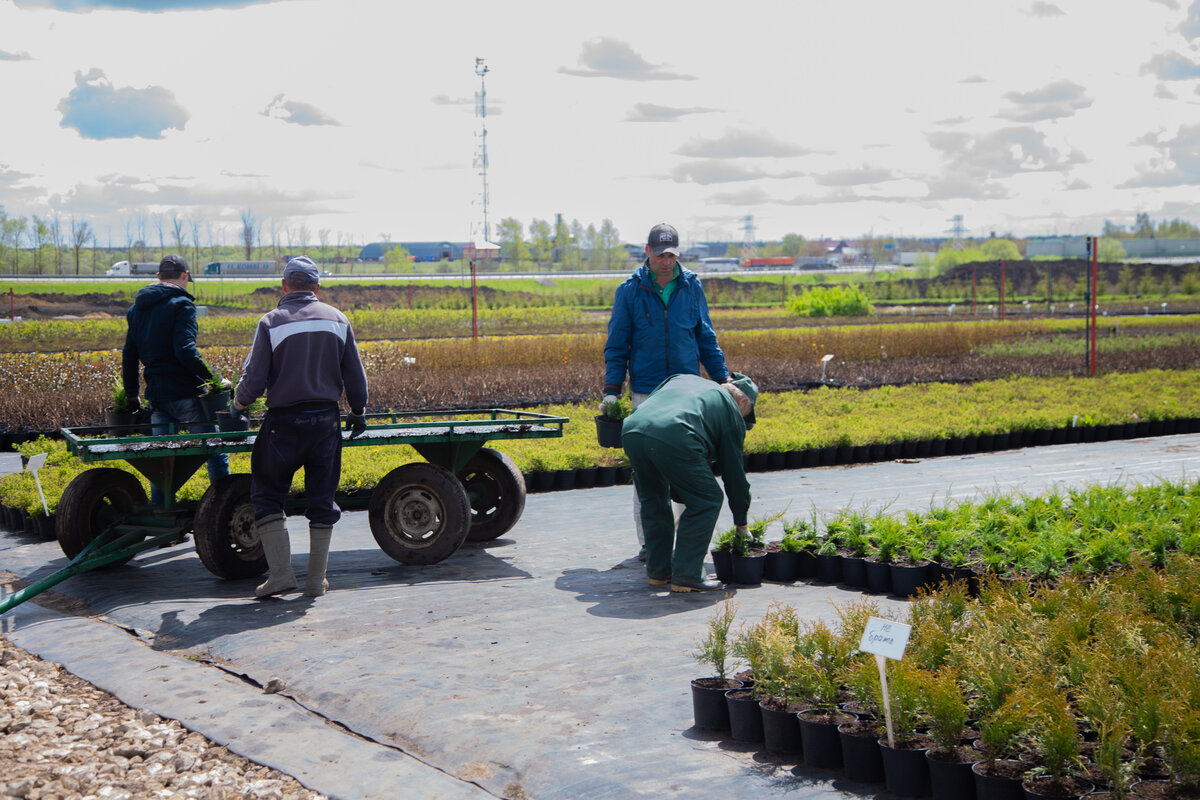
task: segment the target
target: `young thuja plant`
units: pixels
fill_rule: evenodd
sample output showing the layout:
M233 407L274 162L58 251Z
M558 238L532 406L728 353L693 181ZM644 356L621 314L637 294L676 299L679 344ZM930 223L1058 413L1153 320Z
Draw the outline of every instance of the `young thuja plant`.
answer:
M923 673L922 690L920 706L929 722L929 733L939 751L952 752L959 746L969 713L967 701L959 680L958 671L948 666L935 671Z
M839 552L855 557L865 556L872 549L870 530L870 523L867 517L861 513L844 510L826 524L826 537L836 543Z
M1125 694L1119 685L1109 679L1110 667L1107 654L1098 653L1093 660L1092 669L1088 670L1076 691L1076 704L1086 724L1096 735L1096 743L1091 755L1092 761L1107 781L1110 796L1116 800L1122 800L1130 795L1135 775L1134 763L1127 757L1126 743L1132 733Z
M602 415L614 420L622 420L629 416L632 412L632 404L627 394L614 401L605 402L600 405Z
M960 581L930 593L921 592L910 602L908 622L912 627L905 658L924 669L935 670L956 663L958 659L957 648L967 624L971 604L966 585Z
M720 552L729 552L734 555L743 556L747 554L749 550L749 540L743 537L738 535L736 527L732 527L718 535L713 546L714 550Z
M814 551L818 540L815 523L797 519L785 523L783 537L780 542L780 549L786 552L809 552Z
M769 525L782 517L786 509L768 517L756 517L748 522L748 528L751 539L751 547L755 549L761 549L765 541L766 530Z
M729 646L729 633L736 615L737 605L727 598L714 610L714 615L709 622L709 629L706 638L697 643L697 651L692 654L697 661L712 666L718 678L725 680L727 673L727 660L730 653Z
M884 563L892 563L908 544L909 532L901 520L887 514L879 514L872 519L871 530L872 555L878 561Z
M209 377L199 388L202 393L206 395L214 395L231 390L231 384L216 372L212 372Z
M1024 689L1019 687L1009 694L1000 705L979 719L980 738L984 751L985 759L990 766L998 759L1004 759L1014 757L1018 750L1020 738L1027 728L1026 713L1027 699L1024 695Z
M856 643L851 643L823 622L819 620L803 625L796 640L792 673L807 695L807 701L814 707L829 709L835 708L838 702L841 675L856 649Z
M886 666L888 677L888 701L894 734L898 742L910 739L916 735L919 726L923 720L921 708L925 679L925 673L905 660L888 660Z
M841 682L849 696L855 701L862 712L877 720L883 720L882 692L877 662L872 654L860 653L845 664L840 676Z
M132 400L128 395L124 387L122 379L118 378L114 383L112 387L112 411L119 413L129 413L132 409Z
M1030 777L1046 777L1057 780L1064 780L1080 763L1079 735L1076 720L1067 696L1060 690L1045 682L1032 682L1027 689L1030 699L1027 721L1030 735L1035 743L1044 763L1031 772Z

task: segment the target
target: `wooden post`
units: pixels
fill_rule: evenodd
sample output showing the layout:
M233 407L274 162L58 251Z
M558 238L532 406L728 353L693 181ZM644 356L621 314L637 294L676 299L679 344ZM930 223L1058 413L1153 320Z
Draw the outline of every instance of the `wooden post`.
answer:
M1000 319L1002 322L1005 318L1005 262L1002 258L1000 262Z

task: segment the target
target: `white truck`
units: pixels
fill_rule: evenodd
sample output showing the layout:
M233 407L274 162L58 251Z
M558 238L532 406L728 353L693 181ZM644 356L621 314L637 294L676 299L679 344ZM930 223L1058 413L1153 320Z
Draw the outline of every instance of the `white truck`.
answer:
M140 276L152 276L157 274L159 266L157 262L148 263L144 262L130 262L126 260L122 260L113 264L105 273L106 276L114 277L123 276L127 277Z

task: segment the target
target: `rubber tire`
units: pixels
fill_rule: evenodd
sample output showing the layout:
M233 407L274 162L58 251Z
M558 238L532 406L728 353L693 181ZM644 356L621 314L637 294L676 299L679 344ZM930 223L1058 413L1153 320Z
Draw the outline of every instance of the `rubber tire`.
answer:
M513 461L499 451L489 448L481 448L458 474L458 478L466 491L471 505L472 521L467 537L469 541L479 542L493 540L511 529L522 515L526 500L526 491L524 477Z
M251 475L247 474L233 474L219 479L206 490L199 503L193 525L196 549L202 563L212 574L225 579L240 579L260 576L268 570L266 558L258 538L254 523L254 510L250 500Z
M62 551L70 559L74 559L103 529L125 517L137 506L148 504L147 495L138 478L131 473L115 468L94 468L82 472L71 481L61 495L56 515L55 534ZM132 553L129 557L108 566L119 566L132 558Z
M424 462L416 462L398 467L385 475L372 492L369 504L369 522L373 536L382 550L397 562L410 565L427 565L439 562L456 552L466 539L470 528L471 512L468 498L462 484L447 468Z

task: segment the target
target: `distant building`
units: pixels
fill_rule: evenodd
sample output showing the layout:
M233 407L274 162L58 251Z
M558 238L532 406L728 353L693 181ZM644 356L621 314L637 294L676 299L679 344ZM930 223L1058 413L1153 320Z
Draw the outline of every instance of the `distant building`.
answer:
M1118 240L1125 251L1127 258L1147 260L1187 258L1200 258L1200 239L1170 238L1137 238ZM1064 236L1030 238L1026 240L1025 255L1031 259L1038 256L1087 259L1086 236Z
M470 248L473 244L469 242L380 242L368 244L361 249L359 257L364 262L377 262L382 261L387 252L397 245L404 247L414 258L418 262L437 262L445 260L454 261L462 258L464 248Z

